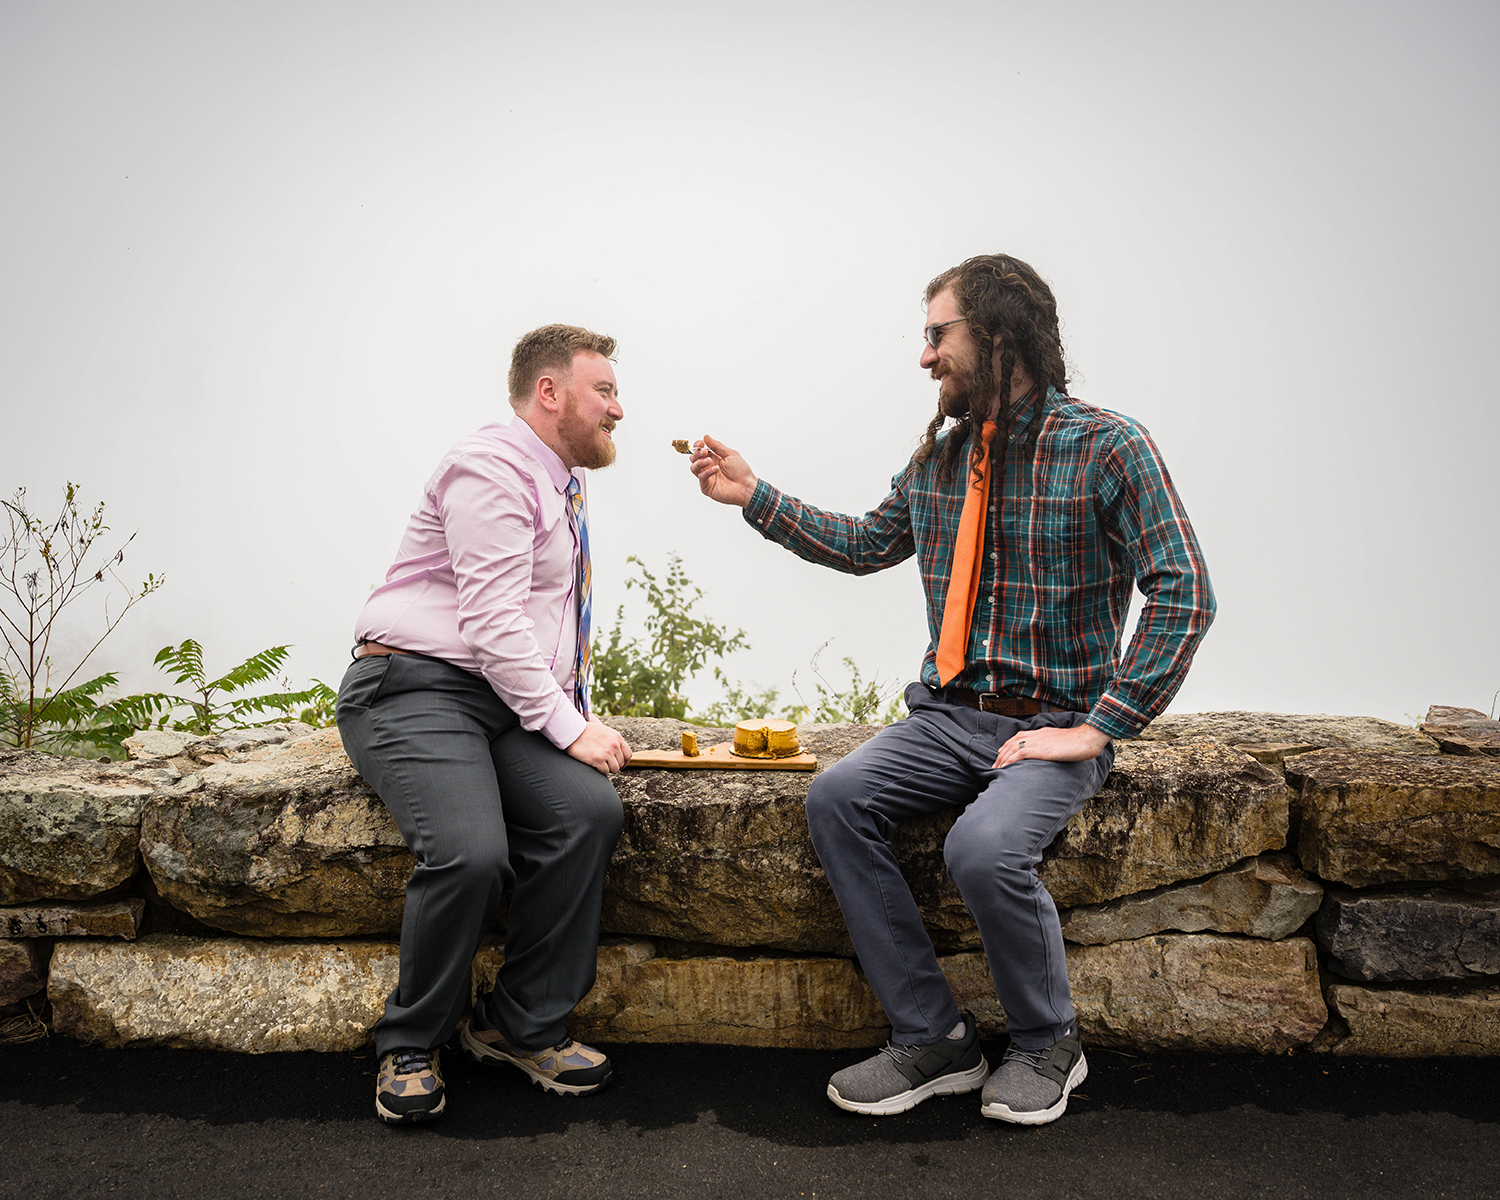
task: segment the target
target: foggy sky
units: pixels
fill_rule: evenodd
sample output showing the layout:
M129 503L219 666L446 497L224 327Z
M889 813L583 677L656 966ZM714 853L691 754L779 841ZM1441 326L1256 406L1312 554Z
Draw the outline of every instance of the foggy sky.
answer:
M803 564L703 498L669 440L711 433L742 450L761 477L817 505L858 514L878 504L933 412L937 388L917 366L925 282L969 254L1003 250L1033 263L1058 294L1076 396L1142 420L1159 443L1207 555L1220 613L1173 708L1362 713L1409 721L1435 702L1489 709L1500 679L1493 352L1500 302L1498 12L1492 4L852 4L540 6L498 3L12 3L0 7L0 398L0 485L50 509L67 479L106 502L117 533L139 530L123 572L169 576L90 663L138 688L162 686L149 663L156 648L192 635L204 643L211 671L273 643L295 643L292 677L338 683L362 597L381 579L423 483L445 448L479 423L510 419L503 380L515 337L548 321L583 324L619 338L619 463L592 481L597 624L610 625L632 553L660 571L674 551L705 594L702 611L750 637L730 675L812 700L808 663L820 645L831 682L845 654L894 687L915 676L927 639L915 564L859 579Z

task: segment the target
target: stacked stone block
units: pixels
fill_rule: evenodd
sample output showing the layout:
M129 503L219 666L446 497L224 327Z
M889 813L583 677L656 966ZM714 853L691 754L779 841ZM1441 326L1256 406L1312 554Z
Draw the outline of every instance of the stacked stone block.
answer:
M1277 1053L1306 1049L1370 1055L1500 1054L1500 756L1488 751L1482 714L1433 708L1423 732L1368 718L1226 713L1163 717L1119 751L1110 780L1049 849L1040 872L1062 908L1075 1000L1089 1042L1137 1050ZM197 1045L244 1051L353 1048L365 1043L394 979L404 882L412 862L384 808L352 769L334 732L287 725L202 739L156 732L131 740L132 762L108 765L27 753L0 753L0 1003L13 1010L49 999L56 1032L105 1045ZM802 809L809 773L630 769L615 778L625 806L625 828L606 881L599 983L575 1013L574 1034L602 1042L691 1041L791 1047L855 1047L882 1043L888 1025L859 972L838 909L809 844ZM906 825L896 848L957 995L992 1036L1004 1026L973 924L941 864L949 814ZM876 732L871 726L809 726L801 739L825 769ZM613 722L636 748L676 747L682 722L626 719ZM485 987L500 964L501 929L475 960L475 987ZM698 731L701 745L729 739L730 730Z

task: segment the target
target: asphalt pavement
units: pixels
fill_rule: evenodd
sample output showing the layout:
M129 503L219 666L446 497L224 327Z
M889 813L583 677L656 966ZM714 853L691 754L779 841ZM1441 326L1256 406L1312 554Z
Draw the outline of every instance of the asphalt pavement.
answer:
M374 1058L369 1053L241 1055L166 1049L106 1051L54 1039L0 1048L6 1086L0 1094L0 1197L30 1200L118 1195L146 1197L549 1197L958 1197L1091 1198L1314 1197L1318 1200L1445 1197L1500 1198L1500 1060L1367 1060L1308 1055L1277 1057L1135 1056L1088 1048L1091 1072L1059 1122L1038 1129L1012 1126L980 1117L978 1095L935 1098L898 1117L862 1118L835 1109L823 1095L828 1075L859 1054L695 1046L611 1046L616 1081L592 1097L564 1098L540 1094L515 1070L484 1068L445 1052L450 1111L432 1124L388 1129L373 1117ZM1003 1046L985 1045L993 1064Z

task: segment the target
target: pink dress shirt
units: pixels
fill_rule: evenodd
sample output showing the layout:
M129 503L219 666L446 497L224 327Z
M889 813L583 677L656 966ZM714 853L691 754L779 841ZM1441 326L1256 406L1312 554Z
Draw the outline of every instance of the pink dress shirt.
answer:
M412 516L384 583L372 592L357 620L354 636L437 658L483 677L528 730L537 730L564 750L579 737L587 723L572 701L578 618L576 588L577 540L568 516L566 494L570 471L519 416L508 425L488 424L461 440L446 454L425 486L421 505Z

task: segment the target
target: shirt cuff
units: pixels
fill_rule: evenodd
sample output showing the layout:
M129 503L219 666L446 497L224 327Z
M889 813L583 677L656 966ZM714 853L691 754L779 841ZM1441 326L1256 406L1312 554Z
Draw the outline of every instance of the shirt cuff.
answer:
M1094 706L1088 715L1087 722L1114 740L1128 739L1133 737L1143 729L1148 721L1110 696L1107 692Z
M588 724L587 720L568 700L565 695L560 694L558 704L551 715L540 728L540 732L559 749L566 750L584 731Z
M763 535L767 535L770 524L782 500L782 492L759 478L750 500L743 509L743 518Z

